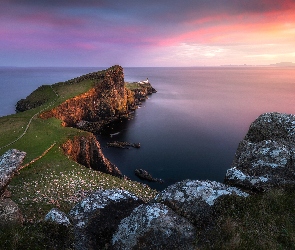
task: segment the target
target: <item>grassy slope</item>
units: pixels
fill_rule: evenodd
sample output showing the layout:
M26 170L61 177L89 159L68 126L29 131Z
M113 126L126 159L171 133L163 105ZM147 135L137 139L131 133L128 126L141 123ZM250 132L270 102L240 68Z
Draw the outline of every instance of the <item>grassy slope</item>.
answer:
M135 182L124 181L115 177L88 169L72 161L64 155L59 147L64 141L76 135L87 135L88 133L77 129L64 127L61 126L61 121L54 118L44 120L35 115L25 135L19 140L8 147L2 148L5 145L15 140L24 132L27 125L31 118L41 110L54 107L67 99L87 91L94 85L90 80L75 84L58 83L50 87L39 88L31 95L32 101L44 95L43 90L50 97L42 106L37 108L20 113L0 118L0 136L1 140L0 144L0 153L1 155L9 149L14 148L27 152L24 164L28 163L41 155L52 145L56 143L54 147L42 158L36 161L20 171L20 174L14 177L9 187L12 192L12 198L19 206L27 221L35 221L44 218L44 215L53 207L58 207L63 211L68 212L71 207L80 199L84 197L89 191L100 189L113 188L123 188L131 191L146 199L153 197L156 192L147 187ZM51 94L47 93L50 89Z

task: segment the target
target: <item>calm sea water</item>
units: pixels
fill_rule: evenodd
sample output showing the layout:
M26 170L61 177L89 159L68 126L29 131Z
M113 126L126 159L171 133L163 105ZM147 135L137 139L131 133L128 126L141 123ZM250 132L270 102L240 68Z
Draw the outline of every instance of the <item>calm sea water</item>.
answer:
M135 180L139 180L134 174L135 168L142 168L148 171L155 177L165 179L165 184L149 183L152 187L160 190L171 184L184 179L214 180L222 182L226 171L230 166L239 142L245 135L251 123L262 113L275 111L295 114L295 68L270 68L218 67L207 68L202 67L198 68L124 68L125 81L135 81L144 80L148 77L153 86L157 89L157 93L152 95L136 112L132 120L115 124L103 135L98 136L106 156L121 169L124 174ZM5 115L13 113L15 104L20 98L24 98L33 90L42 84L51 84L59 81L63 81L90 72L100 70L97 68L0 68L0 90L2 94L0 115ZM141 149L118 149L105 147L106 142L112 140L120 140L141 143ZM112 137L108 134L120 132Z

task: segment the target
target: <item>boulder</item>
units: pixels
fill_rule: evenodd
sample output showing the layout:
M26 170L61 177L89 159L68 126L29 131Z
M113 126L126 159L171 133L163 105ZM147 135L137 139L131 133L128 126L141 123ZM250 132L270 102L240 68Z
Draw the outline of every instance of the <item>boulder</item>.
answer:
M70 226L71 224L69 219L65 213L56 208L52 208L45 217L45 221L47 221L62 225L66 226Z
M251 124L247 133L244 139L251 142L260 142L265 140L282 141L287 144L293 147L295 146L295 115L282 113L272 112L274 113L265 113L261 115Z
M23 220L23 217L18 206L15 202L8 198L4 199L0 199L0 226L3 226L9 224L22 224Z
M295 159L295 116L281 113L265 113L258 117L251 125L247 134L244 139L240 142L233 162L231 168L227 170L225 178L225 183L236 186L255 191L264 191L274 187L280 187L289 184L295 184L295 164L293 159Z
M130 215L134 208L144 203L142 200L127 191L115 189L113 190L99 190L83 200L72 209L69 214L74 224L75 242L75 249L102 249L107 248L114 232L116 231L117 227L122 219Z
M194 249L194 243L196 239L196 235L194 226L184 218L176 214L169 208L162 204L156 203L151 205L141 205L133 210L133 212L127 217L123 219L119 225L117 230L112 239L112 248L115 249L188 249Z
M249 196L247 193L243 192L237 188L228 186L219 182L211 181L185 180L174 184L168 187L156 196L155 199L156 202L160 202L166 205L172 209L178 214L188 219L192 223L196 226L202 227L208 224L212 219L213 210L213 206L217 200L224 196L231 195L235 195L245 197Z
M7 186L16 172L21 168L21 165L26 155L26 153L18 150L16 149L10 149L0 157L0 195L4 192Z
M145 170L141 169L135 169L134 174L135 172L135 175L139 177L141 179L146 180L152 182L164 183L164 180L157 178L155 178L149 173Z

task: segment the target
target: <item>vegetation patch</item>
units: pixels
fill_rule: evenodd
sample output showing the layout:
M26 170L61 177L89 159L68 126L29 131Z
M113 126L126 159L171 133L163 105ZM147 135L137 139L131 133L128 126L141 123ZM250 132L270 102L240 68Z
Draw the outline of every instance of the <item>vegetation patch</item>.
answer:
M295 249L295 198L294 187L285 189L275 189L267 193L252 195L246 198L232 197L225 197L218 205L216 211L216 221L210 230L203 231L199 236L202 249Z
M144 88L150 87L150 84L143 83L133 82L125 82L125 84L126 88L133 91L135 90L139 90L146 89Z

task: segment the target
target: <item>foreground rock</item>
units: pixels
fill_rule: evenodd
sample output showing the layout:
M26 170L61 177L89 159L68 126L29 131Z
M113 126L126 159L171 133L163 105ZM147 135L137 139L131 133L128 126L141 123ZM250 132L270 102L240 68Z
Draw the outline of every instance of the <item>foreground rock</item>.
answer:
M94 193L79 203L70 211L69 215L73 221L75 233L75 249L103 249L107 247L121 220L126 217L129 216L133 209L139 205L144 204L142 200L127 191L119 190L102 190Z
M168 207L162 204L153 204L151 205L141 205L133 210L133 211L129 216L122 220L117 230L112 239L112 245L114 249L189 249L194 249L194 242L196 239L195 227L185 219L176 214Z
M65 213L56 208L52 208L45 217L45 221L47 221L62 225L66 226L70 226L71 224L69 219Z
M295 157L295 116L281 113L265 113L260 116L252 123L246 136L240 143L236 152L234 160L231 167L226 173L225 182L232 185L238 186L255 191L263 191L273 187L283 186L287 184L295 184L295 165L294 161Z
M0 201L0 227L9 224L22 224L23 222L23 217L20 210L18 206L15 202L8 198L1 198Z
M135 169L134 174L135 172L135 175L139 177L141 179L146 180L152 182L164 183L165 182L161 179L155 178L149 173L145 170L141 169Z
M26 155L26 153L18 150L16 149L10 149L0 157L0 195L4 192L7 186L13 177L16 172L20 169L24 159Z
M230 187L221 183L213 181L186 180L181 182L176 183L170 186L157 195L155 199L156 202L160 202L166 205L172 209L178 214L186 218L192 223L197 226L201 226L205 225L212 220L213 206L217 200L225 196L230 195L235 195L245 197L249 195L234 187Z

